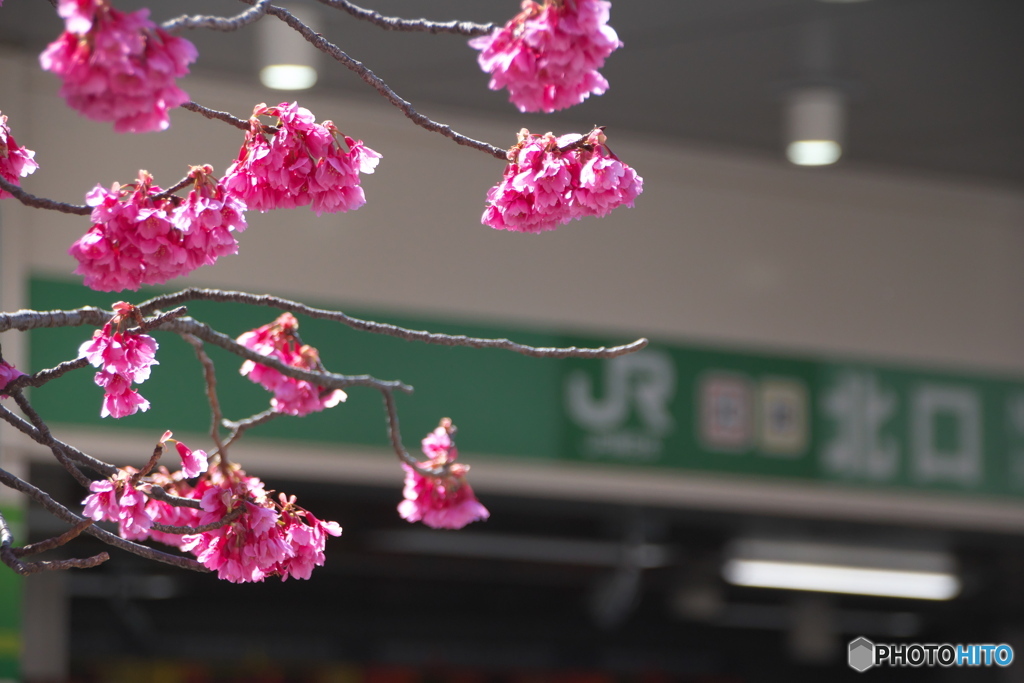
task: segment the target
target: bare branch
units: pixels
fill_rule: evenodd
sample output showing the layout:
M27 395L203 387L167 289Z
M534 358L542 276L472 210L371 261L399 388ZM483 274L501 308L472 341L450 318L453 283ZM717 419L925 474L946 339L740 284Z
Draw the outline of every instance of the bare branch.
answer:
M50 433L44 434L5 407L0 404L0 419L4 420L40 444L51 447L57 447L72 460L93 470L105 476L114 476L118 471L115 466L99 460L55 438Z
M266 13L275 16L297 31L316 48L333 58L355 73L366 83L372 87L415 124L429 131L438 133L462 145L482 151L502 160L507 160L507 150L466 136L455 131L449 126L435 121L416 111L409 102L397 95L386 83L360 62L351 57L334 44L308 27L288 11L276 6L270 6ZM241 0L253 4L256 0Z
M223 447L228 448L241 437L243 433L249 429L267 423L282 414L272 409L268 409L250 417L238 421L222 420L222 425L231 430Z
M444 473L444 468L430 468L409 454L402 443L397 410L392 392L382 388L381 392L384 402L387 419L388 435L393 449L399 460L425 475L439 475Z
M101 327L113 316L112 312L103 310L92 306L88 306L77 309L44 311L22 310L11 313L0 313L0 333L13 329L21 331L44 328L72 327L86 325Z
M191 570L205 573L210 571L196 560L159 551L124 539L97 526L93 525L85 529L85 533L91 535L108 544L144 558ZM83 519L56 501L45 492L17 477L0 467L0 483L29 496L56 517L72 524L79 524Z
M227 112L215 110L205 107L193 101L189 101L181 105L182 108L200 114L209 119L214 120L219 120L228 123L233 126L247 132L251 129L248 121L236 117Z
M167 525L155 522L152 524L152 528L165 533L185 535L190 534L196 534L214 530L231 523L245 512L245 505L237 507L219 520L203 525L194 527L184 526L177 526Z
M298 302L268 295L256 295L243 292L211 289L190 288L173 294L157 296L138 305L143 314L168 306L196 300L243 303L269 307L301 314L313 318L335 321L357 330L390 336L405 340L447 346L502 349L537 358L588 358L603 359L616 357L637 351L647 346L648 341L642 338L625 345L610 347L586 348L574 347L534 347L517 343L507 339L474 338L463 335L450 335L419 330L411 330L394 325L355 318L338 311L314 308Z
M61 448L53 442L53 438L48 427L24 395L22 391L18 390L5 390L13 397L20 408L32 423L41 439L50 445L51 451L59 462L79 484L88 489L91 482L66 455Z
M179 497L169 493L164 489L158 486L152 486L147 493L152 498L176 507L188 507L193 509L202 510L201 501L196 499Z
M462 21L437 22L424 19L407 19L383 16L377 12L359 7L346 0L318 0L323 4L346 12L359 19L368 21L377 26L386 30L413 32L427 32L432 34L449 33L467 36L478 36L490 34L498 26L494 24L480 24Z
M19 186L0 176L0 188L8 192L16 199L25 205L34 208L46 209L76 215L90 215L93 208L82 205L74 205L50 199L35 196L25 191Z
M10 382L7 386L7 390L19 389L27 386L36 387L42 386L48 382L61 376L70 371L89 366L89 361L83 357L70 361L65 361L52 368L29 375L23 375Z
M377 389L385 388L411 393L412 387L397 380L381 380L368 375L343 375L327 372L316 372L308 371L284 364L278 359L255 352L240 344L233 339L192 318L184 318L165 322L160 329L191 334L243 358L268 366L289 377L310 382L329 389L344 389L355 386L360 386Z
M44 552L64 545L80 535L87 528L96 522L91 519L84 519L83 521L75 525L70 529L59 536L50 538L36 543L26 545L19 548L14 548L13 551L16 557L25 557Z
M232 17L220 17L208 15L197 15L193 16L185 15L164 22L161 26L166 32L177 33L187 29L205 28L225 32L235 31L258 20L264 15L271 0L258 0L252 8L244 11Z
M211 409L211 422L210 435L217 447L218 453L223 461L226 457L225 446L221 439L220 432L220 426L223 420L223 416L216 390L216 383L215 366L203 347L203 341L190 334L181 334L182 338L193 347L197 357L203 367L207 398Z

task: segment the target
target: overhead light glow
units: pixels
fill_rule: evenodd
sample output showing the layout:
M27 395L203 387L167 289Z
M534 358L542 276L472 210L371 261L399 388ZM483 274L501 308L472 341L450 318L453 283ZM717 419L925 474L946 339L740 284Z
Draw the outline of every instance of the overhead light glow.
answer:
M841 158L845 124L845 97L838 88L822 86L809 86L796 89L787 94L785 106L787 157L792 164L807 166L819 166L833 164Z
M795 165L812 166L830 165L838 161L841 156L842 150L841 146L835 140L797 140L789 143L787 147L787 159Z
M260 80L265 87L278 90L299 90L311 88L317 82L317 70L311 66L298 64L275 64L266 66L260 71Z
M880 596L932 600L950 600L960 593L960 580L950 573L864 568L860 567L757 560L734 560L728 560L723 569L723 578L735 585L821 592Z
M306 42L303 36L283 22L269 16L257 23L257 35L261 67L260 80L265 87L278 90L299 90L311 88L317 81L317 73L316 64L319 52ZM286 9L314 31L318 31L319 13L316 7L301 3L276 2L276 4Z

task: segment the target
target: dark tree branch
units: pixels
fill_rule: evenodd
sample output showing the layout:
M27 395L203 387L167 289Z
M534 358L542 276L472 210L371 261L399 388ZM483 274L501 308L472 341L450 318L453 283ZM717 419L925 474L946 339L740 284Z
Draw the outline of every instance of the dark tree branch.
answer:
M190 334L181 334L182 338L193 347L196 355L203 368L206 393L211 412L211 422L210 435L222 460L226 458L225 446L221 439L220 428L223 417L216 389L217 383L214 364L204 349L202 340Z
M20 548L14 548L14 554L18 557L22 557L29 556L47 551L64 545L80 535L84 530L95 523L93 519L84 519L83 521L75 525L70 529L59 536L50 538L36 543L26 545Z
M450 335L419 330L411 330L394 325L355 318L338 311L314 308L298 302L268 295L256 295L243 292L209 289L190 288L173 294L157 296L137 306L144 314L169 306L196 300L243 303L274 308L304 315L313 318L335 321L357 330L390 336L405 340L447 346L502 349L537 358L585 358L606 359L628 354L644 348L649 342L643 338L626 345L610 347L587 348L571 347L534 347L517 343L507 339L493 339L469 337L464 335Z
M237 30L260 19L265 13L271 0L258 0L253 7L232 17L220 17L208 15L197 15L193 16L185 15L164 22L160 27L169 32L178 33L185 29L205 28L219 31L228 32Z
M124 539L97 526L86 527L85 532L108 544L144 558L191 570L205 573L210 571L196 560L159 551ZM77 524L85 520L56 501L45 492L17 477L0 467L0 483L5 485L26 495L44 507L50 513L68 523Z
M50 445L51 451L59 462L84 489L89 487L91 480L82 473L55 442L48 427L20 389L8 392L15 400L21 410L29 419L35 428L41 439Z
M91 214L93 208L82 205L74 205L33 195L25 191L19 186L0 176L0 188L8 192L16 199L25 205L34 208L47 209L70 214L87 216Z
M323 4L343 11L359 19L367 21L381 28L388 30L411 32L427 32L432 34L449 33L473 37L489 34L498 26L494 24L479 24L471 22L461 21L435 22L424 19L406 19L394 17L386 17L377 12L359 7L346 0L318 0Z
M44 434L5 407L0 404L0 418L7 422L31 438L38 443L52 448L56 446L61 449L66 456L77 463L85 466L105 476L115 476L118 470L115 466L99 460L55 438L50 433Z
M209 119L214 120L219 120L227 123L246 132L250 131L250 125L248 121L236 117L227 112L210 109L199 104L193 101L189 101L181 105L182 108L200 114Z
M416 111L410 103L399 96L381 79L362 63L352 58L338 47L308 27L288 11L276 6L270 6L266 12L285 22L319 50L330 56L358 75L363 81L372 87L415 124L429 131L438 133L452 140L458 144L482 151L502 160L507 160L507 150L469 137L452 130L450 126L435 121ZM252 4L256 0L241 0Z
M216 529L231 523L239 517L246 511L244 505L236 508L219 520L203 525L194 527L186 526L177 526L167 525L155 522L152 524L152 528L165 533L177 534L184 535L202 533Z
M241 437L243 433L249 429L266 423L281 415L272 409L268 409L252 416L238 421L233 421L224 419L221 424L230 430L230 433L224 444L224 448L229 447Z

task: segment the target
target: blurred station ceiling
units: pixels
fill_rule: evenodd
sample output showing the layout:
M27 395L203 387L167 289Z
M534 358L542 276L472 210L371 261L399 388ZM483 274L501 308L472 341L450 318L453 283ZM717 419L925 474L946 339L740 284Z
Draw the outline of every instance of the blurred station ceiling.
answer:
M784 94L801 82L831 83L847 94L846 144L840 166L928 176L1019 190L1024 188L1024 2L1013 0L635 0L613 2L611 21L626 47L610 56L603 72L612 85L608 93L555 116L519 114L501 92L491 92L462 36L390 33L324 6L321 33L386 80L401 95L429 116L437 106L472 108L523 122L515 126L566 132L597 124L696 147L752 154L784 164ZM257 31L253 27L228 35L202 30L188 32L201 51L194 73L223 74L259 89ZM518 11L520 0L362 0L360 5L396 16L504 22ZM0 12L0 43L38 52L62 30L49 0L7 0ZM157 22L185 13L235 14L243 3L230 0L113 0L123 10L149 5ZM341 67L322 63L315 92L377 97L357 76ZM826 46L827 56L808 64L808 38Z

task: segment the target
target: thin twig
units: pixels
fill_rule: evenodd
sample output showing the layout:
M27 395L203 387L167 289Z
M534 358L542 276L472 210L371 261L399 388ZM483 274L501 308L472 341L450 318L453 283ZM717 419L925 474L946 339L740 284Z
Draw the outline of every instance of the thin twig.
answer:
M0 404L0 419L4 420L31 438L38 443L52 448L56 446L72 460L93 470L105 476L113 476L117 474L117 468L113 465L99 460L55 438L50 433L44 434L5 407Z
M80 535L87 528L96 522L91 519L84 519L83 521L73 526L61 535L13 549L15 556L20 557L25 557L44 552L64 545Z
M377 26L386 30L413 32L427 32L432 34L449 33L467 36L478 36L490 34L498 26L494 24L480 24L464 21L435 22L424 19L407 19L383 16L377 12L359 7L346 0L318 0L323 4L346 12L359 19L368 21Z
M429 131L438 133L462 145L482 151L502 160L507 160L507 150L466 136L455 131L449 126L435 121L416 111L409 102L400 97L381 79L368 68L314 31L285 9L272 5L266 12L285 22L319 50L330 56L358 75L363 81L372 87L415 124ZM241 0L253 4L256 0Z
M43 571L54 571L78 568L91 568L110 559L108 553L103 552L91 557L51 561L31 562L23 562L18 558L53 548L63 544L75 537L83 530L91 525L92 520L87 520L90 524L79 523L69 531L59 537L21 548L12 547L13 537L4 517L0 513L0 559L13 570L20 575L25 576Z
M407 451L402 443L397 410L392 392L382 388L381 393L384 401L387 420L388 435L393 449L399 460L425 475L439 475L444 473L444 467L434 468L428 467L411 455Z
M174 194L188 185L193 181L191 175L186 175L185 177L170 187L158 194L151 197L152 200L158 200L167 199L174 195Z
M194 527L188 526L175 526L154 522L152 528L165 533L177 534L184 535L201 533L213 530L231 523L245 512L247 508L243 505L233 510L220 519L216 521L203 525Z
M15 400L21 410L29 419L42 439L47 441L51 448L51 451L59 462L79 484L88 489L91 482L68 457L53 441L49 428L32 406L21 390L12 390L6 390Z
M65 361L52 368L40 371L30 375L24 375L17 378L9 383L5 391L23 388L29 386L34 387L38 387L42 386L48 382L61 376L70 371L89 366L89 361L84 357L69 361Z
M496 339L469 337L464 335L450 335L419 330L412 330L394 325L355 318L338 311L314 308L298 302L268 295L256 295L243 292L212 289L189 288L176 293L158 296L137 305L144 314L154 310L195 300L242 303L269 307L301 314L313 318L335 321L357 330L387 335L405 340L447 346L502 349L536 358L586 358L601 359L612 358L637 351L645 347L649 342L643 338L626 345L610 347L586 348L574 347L534 347L517 343L507 339Z
M230 430L228 437L224 444L223 448L228 448L241 437L244 432L251 428L264 424L281 415L281 414L271 408L239 421L223 420L222 425Z
M293 379L304 380L329 389L344 389L357 386L379 389L384 388L411 393L412 387L397 380L381 380L368 375L343 375L327 372L313 372L287 365L275 358L258 353L240 344L233 339L192 318L183 318L166 322L160 328L179 333L188 333L248 360L268 366Z
M186 29L204 28L226 32L234 31L258 20L264 15L271 0L258 0L254 6L232 17L220 17L209 15L181 16L164 22L161 26L165 31L176 33Z
M187 307L180 306L172 310L162 313L142 322L139 326L126 330L127 334L138 334L147 332L152 329L157 328L163 323L169 320L187 315Z
M181 105L182 108L200 114L209 119L214 120L219 120L227 123L247 132L251 129L248 121L236 117L227 112L215 110L205 107L193 101L189 101Z
M76 215L89 215L93 212L91 207L82 205L75 205L33 195L25 191L19 186L0 176L0 188L8 192L16 199L25 205L34 208L46 209Z
M124 539L97 526L93 525L85 529L85 533L91 535L108 544L144 558L203 573L211 571L195 560L159 551ZM72 524L79 524L83 519L56 501L45 492L0 467L0 483L27 495L56 517Z
M152 498L176 507L186 507L198 510L202 510L201 501L196 499L180 497L169 493L164 489L158 486L151 486L147 493Z
M222 460L226 458L225 446L221 439L220 432L220 427L223 417L216 389L217 383L214 364L204 349L202 340L190 334L181 334L182 338L193 347L196 355L203 368L206 393L211 412L211 422L210 435Z

